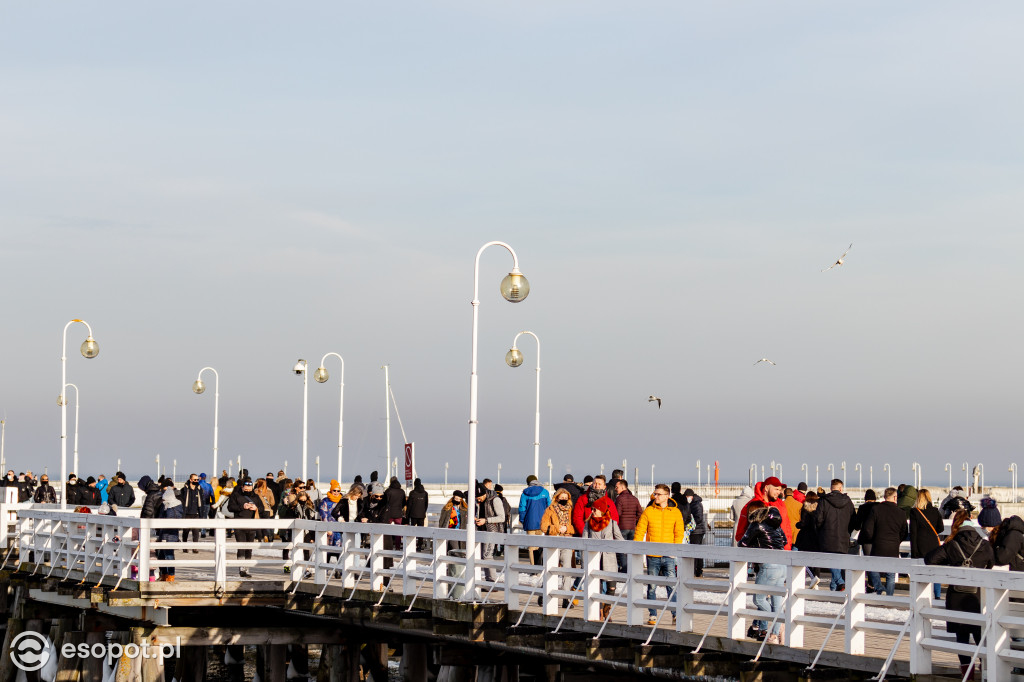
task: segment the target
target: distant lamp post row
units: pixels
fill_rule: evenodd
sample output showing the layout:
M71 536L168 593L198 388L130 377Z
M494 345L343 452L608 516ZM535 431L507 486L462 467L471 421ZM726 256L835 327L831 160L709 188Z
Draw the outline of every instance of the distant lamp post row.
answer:
M478 413L478 378L477 374L478 358L479 292L479 280L480 258L485 249L491 246L499 246L504 248L511 254L513 261L513 269L502 281L499 288L502 296L506 300L513 303L521 302L528 296L530 289L529 283L518 267L518 257L510 245L499 241L491 241L481 247L476 256L474 270L474 296L471 302L472 310L471 377L470 388L469 447L469 465L467 491L468 504L467 527L466 583L464 598L471 600L475 598L476 584L475 570L476 534L475 500L476 460Z
M324 365L328 356L336 356L341 363L341 404L339 416L338 455L338 480L342 481L343 421L344 395L344 360L339 354L331 352L324 355L320 365L314 372L314 379L319 383L328 382L329 374ZM192 387L193 392L200 396L207 389L201 375L206 371L213 372L215 379L215 399L213 461L213 472L216 477L218 469L219 409L219 374L213 367L204 367L199 373ZM303 426L302 449L302 480L308 480L307 467L308 437L308 388L307 375L308 363L300 358L292 370L295 374L303 376L304 389L303 394Z
M61 361L62 372L61 389L58 401L61 408L61 484L62 488L61 501L62 510L67 508L67 455L66 451L67 431L67 408L66 392L68 385L66 374L67 348L67 330L73 323L80 323L85 325L88 331L87 339L81 344L80 351L83 357L87 359L92 359L98 356L99 350L98 344L93 337L90 325L82 319L73 319L66 324L63 333ZM77 385L76 388L76 407L77 405ZM77 417L76 419L76 432L77 430Z
M530 335L535 339L537 346L536 385L535 420L534 455L534 462L533 475L539 477L539 454L540 402L540 346L539 337L531 331L520 331L515 337L511 348L506 355L505 360L508 366L514 368L521 366L524 361L523 355L518 349L516 344L520 336L524 334Z

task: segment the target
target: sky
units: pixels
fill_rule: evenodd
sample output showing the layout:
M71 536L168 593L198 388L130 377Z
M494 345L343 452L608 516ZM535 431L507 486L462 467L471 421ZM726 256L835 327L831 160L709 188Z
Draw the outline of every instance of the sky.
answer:
M292 365L336 351L344 357L344 478L385 469L385 363L407 438L416 442L418 472L425 480L466 479L474 258L482 245L497 239L513 246L532 293L519 305L502 301L497 286L513 265L507 250L489 247L480 259L478 473L519 482L532 470L537 343L523 336L524 366L511 370L503 361L517 331L531 330L540 338L540 476L608 472L626 460L629 478L690 481L717 460L723 481L746 481L749 466L781 464L784 482L802 478L801 466L880 472L889 463L895 480L911 480L912 462L922 463L924 482L945 483L945 464L985 464L987 482L1002 481L1019 454L1024 167L1024 48L1017 34L1024 12L1018 3L898 3L494 2L12 2L0 1L0 275L3 286L0 392L8 467L60 472L61 329L74 317L88 321L102 350L95 360L81 357L82 324L68 329L67 377L81 389L79 448L81 474L154 473L157 452L169 473L212 469L214 395L189 390L201 367L220 372L219 454L257 472L302 469L303 386ZM328 358L329 382L309 382L308 475L336 476L340 362ZM402 434L392 417L392 457L401 457ZM821 273L853 243L843 266Z

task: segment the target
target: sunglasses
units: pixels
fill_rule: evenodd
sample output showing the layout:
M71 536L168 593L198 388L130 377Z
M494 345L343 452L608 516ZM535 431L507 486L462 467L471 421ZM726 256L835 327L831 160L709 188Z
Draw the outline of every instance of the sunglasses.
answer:
M339 493L342 491L339 489L331 489L331 491L329 492Z

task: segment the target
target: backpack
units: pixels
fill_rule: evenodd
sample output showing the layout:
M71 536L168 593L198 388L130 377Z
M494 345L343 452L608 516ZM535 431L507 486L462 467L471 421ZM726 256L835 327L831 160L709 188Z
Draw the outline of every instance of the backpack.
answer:
M962 561L961 567L973 568L972 559L984 540L980 538L978 543L972 552L969 556L965 555L959 543L955 542L952 543L961 555ZM952 590L959 593L970 594L977 594L978 590L977 586L950 585Z

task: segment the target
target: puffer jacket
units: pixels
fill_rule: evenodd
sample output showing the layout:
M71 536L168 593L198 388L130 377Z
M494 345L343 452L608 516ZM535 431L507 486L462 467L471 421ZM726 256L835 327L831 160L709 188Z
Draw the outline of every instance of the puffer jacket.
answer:
M701 496L697 494L693 494L689 504L690 515L694 524L693 534L702 534L706 533L707 523L703 505L703 500Z
M656 505L651 505L644 510L637 524L634 540L638 541L682 544L686 538L686 525L678 508L672 506L660 507Z
M422 484L418 484L414 488L408 495L406 503L406 514L409 519L422 519L426 518L429 502L428 494Z
M542 519L551 503L551 498L547 490L537 481L533 481L521 492L518 509L520 522L524 530L540 530Z
M1002 522L997 533L994 549L995 563L999 565L1008 565L1012 571L1024 571L1024 521L1018 516L1010 516Z
M958 532L925 557L925 564L932 565L966 566L965 557L969 562L969 567L985 569L993 567L994 555L991 545L973 526L962 527ZM980 592L976 587L974 592L962 592L951 586L946 595L946 610L981 613ZM970 627L951 621L947 621L947 631L956 634L961 627Z
M915 507L917 498L917 488L911 485L906 485L897 500L897 507L904 512L908 520L909 520L912 509Z
M160 486L156 483L148 476L143 476L138 483L138 489L146 495L139 518L157 518L163 506Z
M778 509L783 520L782 529L787 535L787 541L785 547L788 551L791 547L792 538L789 536L792 531L792 525L789 521L788 513L785 503L782 499L777 499L773 501L769 501L763 488L763 482L758 482L754 487L754 496L743 508L737 521L734 537L738 542L744 535L748 521L747 516L750 501L758 500L762 502L767 506Z
M940 510L944 519L952 518L956 511L961 510L974 511L973 505L967 500L963 491L954 489L950 493L948 497L943 503Z
M630 531L634 531L642 513L643 509L638 499L628 489L616 496L615 505L619 515L619 521L618 523L620 530Z
M855 509L852 501L848 495L837 490L833 490L820 497L815 514L815 521L817 528L819 551L823 552L847 554L850 548L851 520L855 514Z
M748 524L743 536L737 544L741 547L782 550L786 545L788 540L782 527L784 522L781 514L776 507L768 507L767 515L761 520Z

